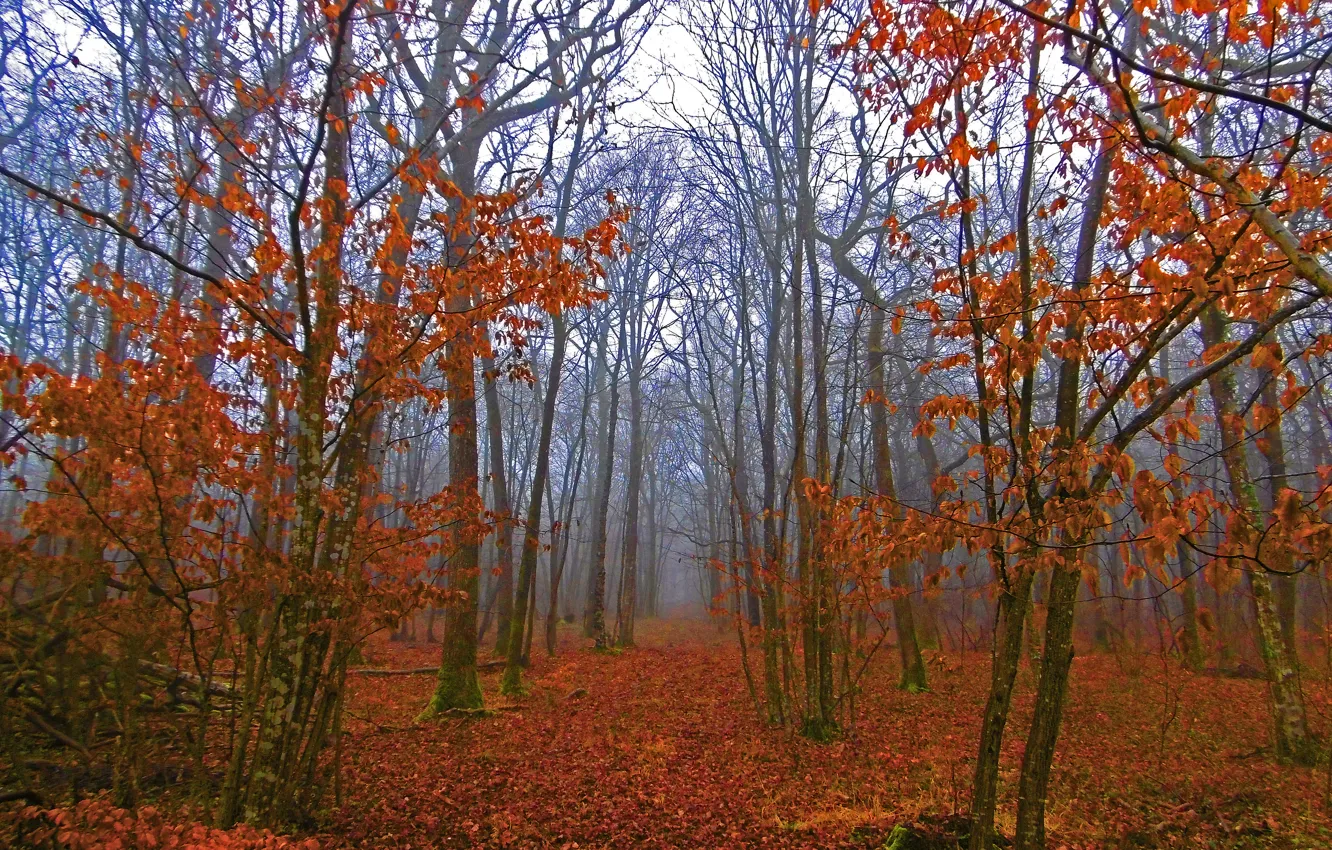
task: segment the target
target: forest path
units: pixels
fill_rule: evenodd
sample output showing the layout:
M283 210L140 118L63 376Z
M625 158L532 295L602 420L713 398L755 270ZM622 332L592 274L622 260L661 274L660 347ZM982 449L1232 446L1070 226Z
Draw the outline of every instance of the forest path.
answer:
M734 635L702 622L644 623L639 646L614 655L585 651L576 629L561 627L561 653L553 659L538 651L521 708L482 718L413 723L433 688L432 676L352 677L343 806L327 826L331 843L372 848L441 847L879 847L897 822L946 823L967 805L972 755L988 671L983 657L933 656L931 692L914 696L898 691L891 652L881 651L867 676L856 727L833 745L817 745L760 724L746 688ZM1261 682L1192 678L1149 657L1126 679L1115 658L1080 656L1075 671L1049 815L1052 836L1075 846L1165 846L1327 847L1332 832L1321 802L1323 774L1279 767L1254 750L1268 739ZM1011 792L1030 708L1031 674L1024 670L1003 761L1007 791L1000 829L1011 834ZM410 668L437 663L438 646L381 643L367 650L371 666ZM487 674L483 681L488 706L509 704L496 693L497 675ZM761 658L751 651L750 662L761 676Z

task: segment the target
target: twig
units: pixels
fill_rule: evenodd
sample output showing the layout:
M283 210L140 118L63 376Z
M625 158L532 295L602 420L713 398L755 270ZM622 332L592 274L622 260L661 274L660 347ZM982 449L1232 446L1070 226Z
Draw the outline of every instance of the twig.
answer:
M24 705L25 713L30 722L58 741L72 748L77 750L87 758L91 758L91 753L85 745L53 726L37 711L30 706Z

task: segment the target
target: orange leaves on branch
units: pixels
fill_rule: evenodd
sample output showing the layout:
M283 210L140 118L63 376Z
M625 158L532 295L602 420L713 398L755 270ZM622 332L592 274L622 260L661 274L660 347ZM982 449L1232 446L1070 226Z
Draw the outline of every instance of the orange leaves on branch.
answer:
M975 152L966 138L965 133L959 132L948 142L948 151L955 163L960 166L966 166L970 163L974 156Z

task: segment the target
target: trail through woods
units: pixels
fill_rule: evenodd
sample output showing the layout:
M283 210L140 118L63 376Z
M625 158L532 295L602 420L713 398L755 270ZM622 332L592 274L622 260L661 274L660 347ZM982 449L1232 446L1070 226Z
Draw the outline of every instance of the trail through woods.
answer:
M398 727L432 692L429 675L352 680L354 722L344 781L345 804L328 827L341 847L882 847L896 825L915 824L944 835L955 825L952 814L965 812L989 660L980 655L933 654L931 692L914 696L898 690L895 655L882 649L871 666L852 734L825 746L760 724L745 688L734 636L698 622L647 623L638 648L615 656L575 650L576 636L562 632L562 654L534 659L531 694L516 709L480 719L455 719ZM1323 803L1323 772L1278 767L1261 748L1271 740L1262 681L1194 676L1150 656L1128 659L1091 655L1077 658L1049 816L1051 846L1194 847L1326 847L1332 833ZM415 667L434 659L436 648L384 643L367 652L374 666ZM1021 739L1006 741L1002 808L1011 811ZM1034 674L1024 665L1014 714L1019 724L1030 716ZM496 674L484 681L488 705L501 705ZM1011 814L999 829L1011 835ZM1141 668L1125 677L1123 664ZM1321 692L1310 703L1327 705Z

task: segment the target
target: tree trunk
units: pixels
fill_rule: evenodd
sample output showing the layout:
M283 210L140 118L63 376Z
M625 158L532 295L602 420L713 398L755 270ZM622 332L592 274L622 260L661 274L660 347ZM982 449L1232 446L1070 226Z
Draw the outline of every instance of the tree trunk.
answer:
M483 701L477 674L480 542L471 531L463 530L449 561L449 588L453 594L447 605L441 663L435 691L423 714L430 716L452 709L474 709L482 707ZM474 352L470 341L454 337L445 346L445 374L448 403L448 426L449 485L460 500L478 494L478 434L475 388ZM477 151L474 145L458 149L454 155L455 182L464 195L472 195ZM471 297L465 293L453 296L447 304L448 310L461 313L472 309ZM458 246L456 250L466 252L466 246Z
M592 392L590 386L588 392L584 393L578 433L570 453L574 456L571 473L570 464L566 459L563 488L565 504L561 530L558 558L550 580L550 599L546 627L546 646L548 654L554 656L556 647L556 628L559 618L560 589L569 553L571 541L574 545L575 564L582 540L573 538L573 519L582 473L587 433L587 425Z
M990 850L998 791L1000 753L1005 729L1011 707L1012 692L1021 657L1024 616L1030 600L1032 573L1022 568L1012 584L1001 588L997 602L993 646L990 694L985 707L972 792L972 822L969 843L970 850ZM996 571L1002 571L1002 553L993 553L992 562Z
M608 637L605 624L606 558L608 539L608 521L614 476L614 450L616 438L619 400L619 382L622 345L617 349L614 365L609 376L610 383L608 412L606 421L607 433L601 466L595 529L596 540L594 559L591 566L593 578L588 607L588 630L594 639L596 649L608 649Z
M639 543L639 522L643 469L643 436L640 364L632 363L629 379L630 413L630 446L626 501L626 524L622 543L621 584L617 609L619 646L634 646L634 623L637 604L637 582Z
M494 511L496 515L496 567L498 572L494 594L496 602L497 628L495 651L497 656L505 656L510 631L513 606L514 584L512 542L512 522L503 441L503 428L494 360L485 356L482 360L484 398L486 409L490 472L492 485Z
M887 501L891 519L901 521L902 513L893 474L888 434L886 385L884 373L883 309L871 305L867 350L868 382L873 396L870 418L874 461L875 485L877 494ZM899 687L913 693L927 690L926 670L921 655L915 624L915 614L910 594L912 590L907 564L897 563L890 567L889 576L896 633L902 670Z
M1267 492L1270 509L1275 511L1282 493L1288 486L1285 443L1283 433L1284 416L1278 390L1278 373L1270 367L1260 371L1259 378L1263 382L1262 403L1275 417L1260 434L1257 443L1267 465L1269 474ZM1291 553L1283 541L1277 541L1278 550L1274 566L1280 572L1271 577L1275 593L1283 643L1292 663L1298 666L1299 658L1296 638L1297 580ZM1279 343L1273 355L1279 359L1283 356Z
M1295 664L1282 637L1281 621L1271 580L1265 569L1259 567L1246 571L1252 595L1256 637L1269 684L1275 731L1275 748L1278 759L1311 765L1318 759L1318 748L1307 728L1304 704ZM1227 370L1207 380L1220 432L1221 456L1229 477L1234 510L1240 514L1239 522L1250 527L1264 522L1260 504L1248 469L1242 420L1236 412L1234 374ZM1226 334L1223 317L1213 308L1202 314L1203 340L1208 348L1224 343Z
M537 563L540 547L540 526L542 515L542 503L548 480L550 447L560 379L566 350L567 328L563 315L554 315L552 319L554 333L552 357L543 406L543 411L521 560L517 580L517 595L508 643L506 665L501 684L501 692L507 694L523 693L524 687L521 680L521 673L523 654L531 639L530 628L524 621L529 604L535 605L534 599L529 602L529 595L534 592ZM528 632L524 641L525 628Z
M1018 797L1018 816L1015 847L1030 850L1043 850L1045 843L1044 818L1049 778L1067 687L1068 675L1074 653L1072 638L1076 598L1082 575L1075 561L1056 568L1049 582L1046 609L1046 630L1041 657L1041 670L1034 713L1023 758Z
M1046 628L1042 650L1035 712L1029 732L1021 769L1015 842L1020 848L1044 848L1044 820L1048 782L1061 720L1073 654L1072 635L1077 593L1081 575L1078 557L1083 539L1066 540L1071 545L1049 579L1046 600ZM1055 465L1061 476L1072 477L1064 472L1079 426L1081 357L1084 317L1076 297L1090 286L1095 266L1095 248L1110 172L1110 150L1104 146L1096 154L1076 249L1072 283L1075 294L1070 305L1065 335L1077 355L1064 358L1060 365L1056 404ZM1033 46L1030 68L1029 93L1034 91L1038 70L1038 46ZM1071 492L1062 484L1058 492L1072 502L1089 497L1086 486ZM1038 516L1043 510L1043 504L1028 494L1030 509ZM1024 410L1030 424L1029 385L1024 382ZM1034 148L1029 134L1026 165L1029 170ZM1026 239L1020 235L1020 246Z

